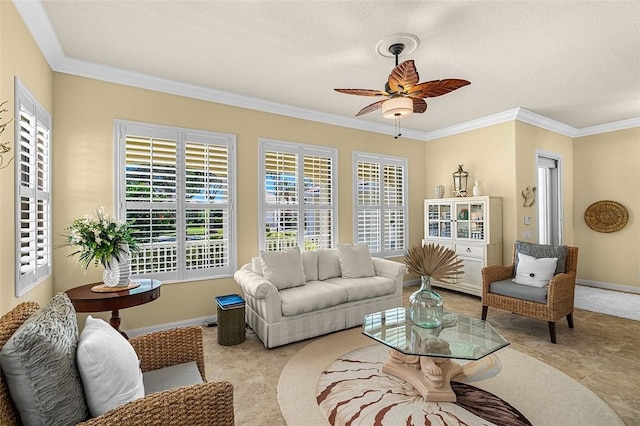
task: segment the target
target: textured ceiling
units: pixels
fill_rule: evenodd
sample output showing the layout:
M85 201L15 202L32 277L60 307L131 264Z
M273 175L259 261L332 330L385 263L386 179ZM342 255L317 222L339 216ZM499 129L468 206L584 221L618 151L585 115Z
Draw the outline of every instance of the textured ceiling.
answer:
M418 36L420 43L414 52L399 59L413 59L423 81L455 77L471 81L471 85L440 97L428 99L428 111L404 119L402 127L425 133L518 108L522 108L578 129L640 117L640 1L312 1L216 1L162 0L144 1L98 0L88 1L46 0L38 3L14 0L21 10L27 5L43 10L55 35L46 48L61 47L60 69L77 60L72 72L91 76L91 69L98 63L101 76L121 70L200 88L308 110L310 117L317 113L388 125L378 111L354 119L355 113L374 99L335 93L333 88L383 88L395 60L377 55L375 45L389 34L408 33ZM33 33L36 23L26 22Z

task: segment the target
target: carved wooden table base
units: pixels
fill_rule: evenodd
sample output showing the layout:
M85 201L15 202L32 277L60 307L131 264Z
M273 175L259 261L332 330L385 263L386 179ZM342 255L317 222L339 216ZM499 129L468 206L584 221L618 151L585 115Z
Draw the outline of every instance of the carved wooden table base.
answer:
M392 349L390 352L390 359L383 366L382 371L402 379L413 386L423 397L426 401L443 402L456 402L456 396L451 387L450 382L452 378L463 372L462 366L448 358L442 358L412 355L406 355L398 351Z

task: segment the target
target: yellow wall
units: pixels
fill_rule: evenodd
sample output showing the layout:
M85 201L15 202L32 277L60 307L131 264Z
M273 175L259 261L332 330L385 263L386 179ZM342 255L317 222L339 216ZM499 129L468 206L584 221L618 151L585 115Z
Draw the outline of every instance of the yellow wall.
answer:
M580 247L578 275L589 281L614 284L640 288L640 222L638 218L640 211L640 171L640 127L575 139L574 146L574 215L576 245ZM614 200L625 206L629 214L628 224L622 230L611 233L600 233L592 230L584 223L584 213L588 206L599 200Z
M352 216L352 154L353 150L406 157L409 161L409 216L410 244L419 244L422 232L422 201L424 197L424 142L361 131L196 100L63 74L54 73L54 118L55 158L53 166L54 186L54 232L57 237L54 252L54 289L59 292L81 284L100 281L101 268L91 269L85 274L68 255L71 249L62 246L62 235L72 219L94 211L102 205L113 211L113 182L114 164L113 119L121 119L237 134L238 236L238 267L258 253L258 137L338 148L338 213L339 242L351 242L353 237ZM216 314L214 296L241 291L233 278L173 284L163 286L161 298L151 304L126 310L122 314L122 329L131 329Z
M434 198L434 186L445 185L445 197L453 197L453 172L457 171L457 164L464 164L463 169L469 173L467 191L471 194L475 180L481 181L484 195L502 197L503 235L503 263L507 263L511 256L513 243L516 238L516 229L515 218L516 212L515 159L516 154L515 121L482 128L426 142L426 198Z
M563 215L562 244L574 245L573 216L573 167L574 167L572 138L525 123L517 121L516 126L516 187L516 235L519 240L534 242L538 242L538 206L537 201L532 207L523 207L524 199L521 194L524 189L529 186L537 186L537 150L555 154L562 159L562 178ZM532 240L523 239L524 230L532 232ZM532 225L524 225L524 216L532 216Z
M14 76L18 77L45 108L52 114L52 72L17 12L12 2L0 1L0 102L7 100L10 101L5 106L9 111L2 115L2 121L12 117L15 106L14 99ZM47 302L52 295L52 278L48 279L20 298L15 298L15 272L16 268L15 247L15 200L14 196L15 176L14 161L9 166L0 170L0 312L4 313L22 301L32 300L42 304ZM9 142L10 152L4 155L4 165L15 155L14 126L13 122L7 126L0 142Z

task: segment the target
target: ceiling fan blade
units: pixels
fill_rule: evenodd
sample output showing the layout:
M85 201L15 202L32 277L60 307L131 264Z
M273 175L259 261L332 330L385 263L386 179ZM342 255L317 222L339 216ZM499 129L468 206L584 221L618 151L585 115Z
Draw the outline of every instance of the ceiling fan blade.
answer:
M362 96L388 96L388 93L383 91L370 89L334 89L335 91L346 94Z
M442 80L436 80L420 83L410 88L407 93L410 97L417 98L437 97L448 93L464 86L471 84L469 81L460 79L444 79Z
M385 100L381 100L367 106L360 110L355 116L359 116L380 109L382 105L382 103L386 101L386 98Z
M393 69L390 75L389 74L388 84L391 90L398 93L406 93L406 91L417 84L419 80L419 75L415 67L413 60L408 60L401 63Z
M421 98L411 98L413 102L413 112L416 113L424 113L427 109L427 103Z

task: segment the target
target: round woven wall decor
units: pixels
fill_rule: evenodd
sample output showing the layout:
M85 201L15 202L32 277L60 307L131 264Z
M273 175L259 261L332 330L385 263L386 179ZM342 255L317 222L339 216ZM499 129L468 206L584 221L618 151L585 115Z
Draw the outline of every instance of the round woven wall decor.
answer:
M617 202L609 200L602 200L592 204L585 210L584 219L587 225L593 230L598 232L607 233L618 231L626 226L628 219L628 212L624 206Z

